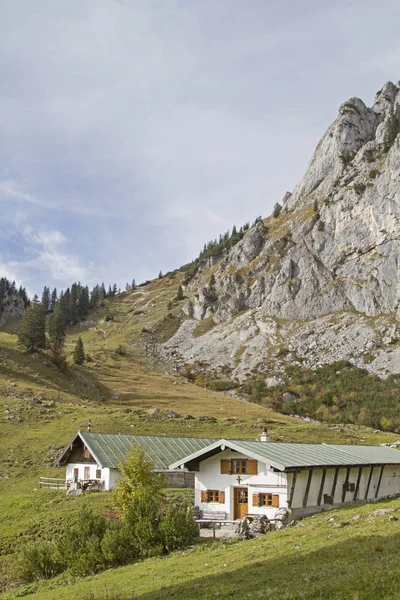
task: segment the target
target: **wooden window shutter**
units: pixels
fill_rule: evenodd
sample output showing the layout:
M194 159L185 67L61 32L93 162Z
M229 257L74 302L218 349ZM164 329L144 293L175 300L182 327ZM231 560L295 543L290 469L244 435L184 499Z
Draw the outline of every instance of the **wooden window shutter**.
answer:
M253 494L252 497L252 505L255 506L260 506L260 494Z
M272 507L276 507L279 508L279 495L275 494L273 494L272 497Z
M201 502L206 502L208 501L208 497L207 490L202 490L201 493Z
M228 459L223 459L219 462L221 462L221 474L230 474L231 472L231 461Z
M257 460L248 460L248 474L255 475L253 474L258 474L258 468Z
M225 502L225 492L223 491L219 491L218 494L218 502L222 504L226 503Z

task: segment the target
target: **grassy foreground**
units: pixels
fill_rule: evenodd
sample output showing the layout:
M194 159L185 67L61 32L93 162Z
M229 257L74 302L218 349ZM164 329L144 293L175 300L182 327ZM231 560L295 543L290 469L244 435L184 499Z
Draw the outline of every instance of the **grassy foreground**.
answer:
M226 598L238 597L249 598L309 599L352 600L398 599L400 587L400 520L395 520L400 514L400 500L392 500L365 506L353 507L325 513L304 520L296 526L268 534L256 540L206 543L165 558L149 559L127 567L111 570L75 583L58 580L31 585L1 598L10 599L27 595L34 600L65 600L73 598L92 599L118 598L122 599L133 598L142 600ZM389 514L372 516L374 510L390 507L395 510Z

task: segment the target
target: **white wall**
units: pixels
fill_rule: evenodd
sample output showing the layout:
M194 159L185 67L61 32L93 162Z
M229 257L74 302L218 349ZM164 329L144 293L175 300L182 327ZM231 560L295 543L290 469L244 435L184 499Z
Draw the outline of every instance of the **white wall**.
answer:
M110 477L110 469L102 469L99 465L91 463L69 463L66 468L66 480L74 480L74 470L76 467L79 471L78 475L78 479L83 480L84 476L85 468L89 466L90 472L89 479L96 479L96 470L101 468L101 477L100 481L104 481L104 490L112 489L109 487Z
M306 507L302 506L308 478L308 470L298 472L296 480L295 489L291 509L291 518L296 519L302 516L307 516L319 511L343 505L381 499L400 494L400 466L385 466L377 497L375 498L381 470L381 466L375 466L373 470L367 497L366 494L371 468L363 466L356 500L354 491L345 491L343 504L343 485L346 479L347 468L340 468L339 470L332 504L324 504L324 494L332 495L335 473L335 469L327 469L322 493L320 507L318 501L323 469L314 469ZM359 472L359 468L350 468L348 482L356 485ZM289 497L294 474L289 475L288 490Z
M268 470L266 465L258 461L258 475L252 475L240 474L241 482L237 482L238 474L221 474L220 460L225 459L232 459L249 458L228 449L200 463L200 470L195 473L195 503L202 510L209 512L226 512L228 519L234 519L234 487L248 487L248 512L252 514L266 514L269 518L273 518L277 509L270 507L260 507L252 505L252 495L258 493L270 493L279 495L280 507L287 507L287 474L276 473ZM201 503L201 490L220 490L225 492L225 503Z

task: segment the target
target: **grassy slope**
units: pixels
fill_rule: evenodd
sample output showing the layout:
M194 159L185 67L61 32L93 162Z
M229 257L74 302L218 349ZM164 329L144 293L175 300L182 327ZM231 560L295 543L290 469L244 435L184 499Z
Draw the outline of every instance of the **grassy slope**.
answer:
M66 374L60 373L45 354L29 355L22 353L16 343L17 322L10 322L0 330L0 435L2 450L0 457L0 589L5 589L14 581L13 568L16 553L38 536L49 538L60 533L68 524L81 504L86 503L105 511L111 503L109 494L88 495L83 498L66 498L63 492L37 490L39 476L62 477L64 472L51 467L53 460L77 430L78 425L84 427L88 419L92 419L93 430L127 433L235 437L256 437L262 425L257 419L266 419L271 439L293 441L352 443L360 442L376 444L396 439L394 435L374 432L366 428L320 426L280 415L259 405L241 402L225 394L213 393L166 374L156 360L149 366L144 345L150 345L152 339L164 340L173 333L182 317L179 303L171 310L172 317L165 318L168 303L176 293L179 281L176 277L158 280L134 293L125 293L107 302L104 310L90 317L95 323L85 327L76 326L69 333L66 350L71 354L78 335L82 335L86 351L91 355L93 361L83 367L71 366ZM186 413L216 417L218 421L173 419L161 414L150 415L143 411L138 413L133 411L154 407ZM117 354L116 349L121 344L127 349L124 356ZM105 321L106 314L113 316L113 320ZM238 417L239 421L231 422L230 417ZM143 328L154 333L143 332Z
M398 565L400 554L400 521L390 520L388 515L373 517L371 513L378 508L390 507L395 508L394 516L400 512L400 500L365 506L347 508L306 519L298 526L268 534L257 540L207 543L184 552L176 553L166 558L149 559L131 566L108 571L96 576L66 586L61 580L31 585L28 589L33 592L32 600L48 600L78 598L104 598L107 590L114 594L112 598L135 598L143 600L163 600L170 597L181 599L229 598L233 597L256 598L304 599L355 600L396 599L400 588L400 572Z

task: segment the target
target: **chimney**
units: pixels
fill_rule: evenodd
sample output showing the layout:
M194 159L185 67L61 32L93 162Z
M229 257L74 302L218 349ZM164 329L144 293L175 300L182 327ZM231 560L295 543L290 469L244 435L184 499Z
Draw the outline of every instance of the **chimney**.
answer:
M259 439L261 442L265 442L269 441L268 438L268 436L266 428L264 427L263 431L259 437Z

